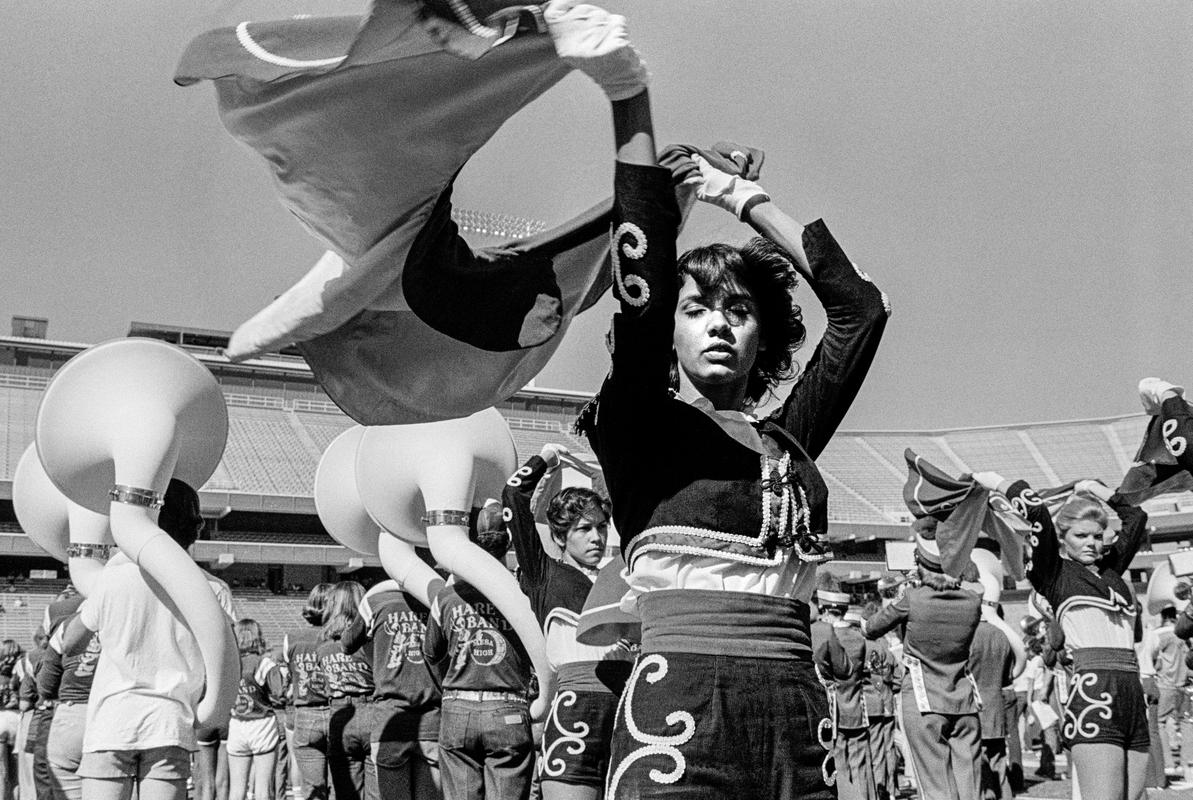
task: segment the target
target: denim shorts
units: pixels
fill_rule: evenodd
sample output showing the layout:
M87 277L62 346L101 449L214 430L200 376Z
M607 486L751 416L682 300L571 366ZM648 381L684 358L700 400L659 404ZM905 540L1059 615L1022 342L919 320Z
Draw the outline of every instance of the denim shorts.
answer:
M190 775L190 752L181 746L165 746L138 750L109 750L83 753L78 771L79 777L99 779L121 779L134 778L138 780L151 779L165 781L186 780Z

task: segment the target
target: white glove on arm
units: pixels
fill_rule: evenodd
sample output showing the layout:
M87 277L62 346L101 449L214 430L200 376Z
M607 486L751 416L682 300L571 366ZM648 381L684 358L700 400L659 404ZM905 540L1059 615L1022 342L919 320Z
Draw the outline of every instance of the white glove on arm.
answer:
M573 0L552 0L544 10L544 17L559 56L564 60L593 79L612 101L624 100L641 93L648 86L649 74L644 63L628 39L625 17L612 14L594 5Z
M692 158L699 169L701 176L689 178L688 182L694 183L697 188L697 199L720 207L732 213L740 220L744 220L744 214L751 208L761 202L769 201L770 197L760 185L739 175L729 174L715 167L701 155L693 153Z
M1141 379L1138 386L1140 398L1146 413L1153 416L1160 413L1163 395L1172 390L1176 395L1184 397L1184 388L1155 377Z

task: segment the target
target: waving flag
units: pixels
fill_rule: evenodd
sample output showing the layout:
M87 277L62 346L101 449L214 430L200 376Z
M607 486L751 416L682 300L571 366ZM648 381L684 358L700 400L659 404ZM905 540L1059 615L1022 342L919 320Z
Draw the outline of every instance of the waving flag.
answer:
M936 539L941 555L942 566L947 574L960 575L969 561L969 556L980 534L984 532L1000 544L1005 568L1016 580L1024 578L1022 541L1014 532L1011 521L1016 516L1005 499L982 488L967 474L956 479L907 448L904 454L908 469L908 478L903 489L904 500L912 514L918 518L931 516L940 521L936 531Z
M1132 504L1137 505L1153 497L1168 493L1176 493L1193 490L1193 474L1177 464L1177 458L1167 449L1162 433L1163 417L1154 415L1149 423L1133 464L1124 477L1117 493ZM1193 411L1193 404L1188 407Z

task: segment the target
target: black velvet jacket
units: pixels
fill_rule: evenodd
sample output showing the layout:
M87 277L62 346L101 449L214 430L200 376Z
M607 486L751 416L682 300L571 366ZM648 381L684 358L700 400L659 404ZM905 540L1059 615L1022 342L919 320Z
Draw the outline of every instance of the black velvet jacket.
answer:
M578 569L553 558L544 549L535 524L531 501L534 491L546 472L546 463L540 456L534 455L507 482L502 498L507 524L519 564L519 585L529 599L541 627L546 630L549 618L554 614L562 616L575 626L594 582Z
M578 428L586 434L603 468L626 561L632 571L635 557L649 551L716 557L765 568L784 562L793 551L806 560L821 560L824 550L817 540L827 529L827 487L814 462L829 440L854 399L874 357L888 314L885 296L848 259L821 221L805 227L803 242L813 277L810 285L827 312L827 329L783 406L755 426L769 455L765 457L731 438L705 413L673 396L669 382L675 309L678 295L675 240L679 219L669 172L659 168L617 164L614 228L614 289L623 310L613 319L612 368L597 399L581 417Z
M1027 577L1037 592L1048 600L1059 621L1066 609L1075 605L1095 606L1106 610L1135 614L1134 592L1124 576L1141 544L1146 530L1147 514L1142 509L1128 504L1115 494L1108 503L1117 513L1123 525L1113 546L1106 550L1092 571L1075 561L1062 558L1057 533L1047 507L1025 481L1016 481L1007 489L1007 496L1016 512L1025 518L1033 528L1028 538L1032 548L1031 565Z

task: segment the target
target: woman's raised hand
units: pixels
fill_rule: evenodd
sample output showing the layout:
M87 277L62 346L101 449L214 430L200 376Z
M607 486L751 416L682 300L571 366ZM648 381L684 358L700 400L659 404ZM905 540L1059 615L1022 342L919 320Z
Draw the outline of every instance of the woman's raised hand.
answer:
M1078 480L1074 485L1074 493L1078 495L1085 495L1095 497L1104 501L1109 500L1113 493L1109 488L1099 481L1091 479Z
M553 470L560 466L562 455L568 453L567 447L552 443L548 443L543 446L540 453L540 457L546 462L548 469Z
M757 177L764 159L762 151L728 142L718 142L710 151L695 150L691 157L699 171L699 179L691 179L697 188L697 199L717 206L731 212L739 219L744 220L747 212L756 204L770 199L765 190L749 176Z
M1184 388L1155 377L1149 377L1141 380L1138 386L1139 395L1145 412L1150 415L1156 415L1160 413L1161 406L1164 400L1172 396L1183 396Z
M544 17L559 56L564 60L593 79L613 102L639 95L649 84L649 74L643 61L629 40L625 17L609 13L598 6L573 0L551 0L544 9Z
M974 481L984 488L990 491L998 491L1001 485L1007 482L999 473L991 471L973 473L972 477Z

